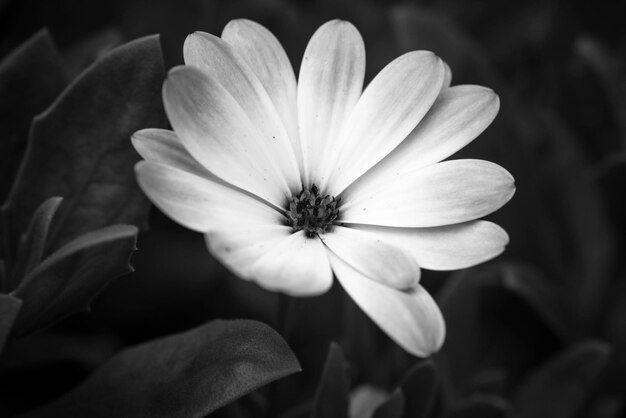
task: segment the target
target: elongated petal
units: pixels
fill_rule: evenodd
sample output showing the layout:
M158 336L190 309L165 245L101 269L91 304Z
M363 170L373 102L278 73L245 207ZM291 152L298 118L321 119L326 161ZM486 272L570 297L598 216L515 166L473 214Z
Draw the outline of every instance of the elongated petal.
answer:
M377 75L364 92L341 132L339 140L334 142L326 160L333 161L328 167L322 186L327 185L329 193L337 195L350 184L391 152L415 127L430 108L439 93L443 82L444 72L442 61L429 51L414 51L401 56L390 63Z
M444 80L442 85L442 89L448 88L451 86L452 78L452 72L450 67L445 61L443 63L444 67Z
M299 231L272 245L269 251L251 267L252 278L267 289L286 293L293 296L309 296L322 294L332 286L332 272L325 247L317 237L308 238L304 231Z
M379 239L376 235L364 230L359 230L338 226L331 231L321 236L322 240L327 247L340 258L362 274L372 280L399 289L408 289L418 282L420 275L420 268L413 256L402 248Z
M308 177L304 179L306 184L321 184L320 176L327 162L329 149L332 144L339 140L338 134L355 105L362 91L365 71L365 50L363 41L357 29L350 23L338 20L333 20L321 26L310 39L301 64L298 83L298 117L305 168Z
M389 180L381 188L363 191L357 195L353 194L345 198L346 203L342 207L341 222L406 227L426 227L448 225L476 219L495 211L507 202L512 196L515 190L513 177L504 169L498 165L487 161L466 159L441 162L403 175Z
M397 228L362 225L354 225L353 228L357 230L363 230L371 233L381 240L402 248L411 253L422 268L433 270L453 270L467 268L487 261L501 254L509 241L507 233L499 226L491 222L480 220L433 228Z
M299 139L297 113L297 87L296 78L287 54L280 43L272 33L260 24L246 19L237 19L229 22L224 29L221 37L234 49L240 59L245 60L265 89L278 113L286 129L299 166L302 168L302 152Z
M274 105L268 93L245 59L229 44L224 40L211 34L200 32L195 32L187 37L184 45L183 52L186 64L199 67L208 74L230 94L244 111L254 127L258 135L256 141L267 149L285 179L294 192L300 190L301 183L298 165L288 134Z
M172 219L190 229L201 232L205 232L213 229L251 224L280 224L284 216L262 202L229 187L169 166L142 161L138 163L135 168L139 185L154 204Z
M203 177L212 176L204 167L193 158L185 148L175 132L162 129L144 129L134 133L131 139L136 150L146 161L168 165L193 174Z
M287 238L293 232L290 227L280 225L264 223L260 224L252 224L245 226L237 226L225 229L215 229L205 235L208 248L214 256L240 277L248 280L252 279L251 269L255 262L267 253L279 242Z
M267 147L261 133L254 127L241 107L225 89L205 72L190 66L182 66L171 70L165 83L163 91L165 107L171 124L187 150L198 161L217 176L234 185L255 194L279 207L283 206L286 198L292 194L291 185L293 178L287 179L271 147Z
M450 156L468 144L487 128L498 112L499 106L498 96L490 89L478 86L464 85L446 89L442 91L429 111L417 126L401 144L378 164L350 186L346 193L358 194L367 189L377 187L383 182L388 183L394 178L421 167L436 163Z
M418 284L413 288L407 291L401 291L381 284L368 279L336 256L329 254L331 265L338 280L359 307L395 342L408 352L416 356L425 357L435 352L442 346L445 336L445 324L441 313L435 302L422 286Z

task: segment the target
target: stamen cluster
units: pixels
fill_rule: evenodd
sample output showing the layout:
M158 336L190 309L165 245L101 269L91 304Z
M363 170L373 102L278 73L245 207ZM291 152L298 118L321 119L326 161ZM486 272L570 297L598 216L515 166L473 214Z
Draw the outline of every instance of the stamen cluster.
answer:
M296 196L292 197L289 203L287 215L295 232L296 231L305 230L307 236L311 238L317 235L328 231L333 223L339 215L338 206L341 198L337 199L333 196L327 195L322 197L318 187L313 184L309 189L305 188Z

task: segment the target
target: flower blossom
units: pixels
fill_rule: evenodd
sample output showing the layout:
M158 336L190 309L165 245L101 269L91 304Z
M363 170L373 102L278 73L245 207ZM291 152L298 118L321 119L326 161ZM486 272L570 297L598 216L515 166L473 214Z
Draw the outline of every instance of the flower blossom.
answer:
M470 85L450 86L450 71L440 58L428 51L411 51L390 62L364 89L365 47L359 32L349 22L334 20L322 25L310 39L303 58L297 81L289 60L278 40L265 27L248 20L231 20L220 37L199 31L188 36L183 47L185 65L172 68L163 86L163 101L173 130L143 129L133 136L134 146L144 159L135 166L139 184L152 202L173 220L205 235L209 252L239 276L265 288L295 296L319 295L330 289L334 276L362 310L399 345L416 356L426 356L439 349L445 337L445 324L437 304L419 283L420 269L449 270L470 267L499 255L509 241L506 232L494 223L478 219L502 207L514 194L514 179L505 169L491 162L472 159L444 160L469 143L489 125L499 110L499 99L491 89Z

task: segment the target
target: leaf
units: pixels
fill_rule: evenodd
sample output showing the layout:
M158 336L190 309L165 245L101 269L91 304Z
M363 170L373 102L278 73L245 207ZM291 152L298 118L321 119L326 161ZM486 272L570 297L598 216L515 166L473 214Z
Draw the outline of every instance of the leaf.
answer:
M10 295L0 294L0 355L3 349L22 304L21 300Z
M97 418L102 417L201 417L270 382L301 370L299 363L283 339L267 325L252 320L216 320L186 332L157 340L124 350L106 363L85 381L60 399L23 417L59 417L80 416Z
M72 44L65 55L66 59L66 66L72 78L77 76L90 65L98 59L102 57L109 51L123 43L123 35L117 29L111 28L106 28L93 33L88 37Z
M441 384L436 366L432 360L428 359L419 363L410 369L403 378L400 385L402 392L406 395L404 398L404 416L426 418L432 414L438 397L440 392Z
M0 133L0 202L4 201L9 191L26 145L28 133L33 117L50 105L63 89L67 83L62 60L48 31L44 29L35 34L4 59L0 65Z
M52 254L24 279L12 295L23 300L22 309L16 322L14 332L20 336L48 326L69 315L84 310L89 310L89 303L111 280L132 270L129 264L129 259L135 248L137 228L129 225L115 225L88 233L67 244Z
M316 394L311 418L346 418L348 415L349 401L349 382L345 367L344 358L341 349L335 342L330 344L328 353Z
M30 142L15 185L4 208L13 228L12 235L15 239L24 231L33 212L40 202L52 196L63 196L65 202L50 233L51 248L55 249L82 234L113 224L133 224L144 230L146 226L149 204L136 182L133 167L139 157L131 146L130 137L137 129L164 126L164 114L161 98L161 89L164 71L158 36L148 36L134 41L117 48L92 65L66 89L53 105L35 119L31 132Z
M567 309L562 296L563 290L555 286L553 282L549 280L539 272L529 266L515 263L502 264L502 283L504 287L513 292L528 302L533 308L542 318L545 322L562 340L567 341L575 335L575 324L571 323L570 315L567 314Z
M398 388L391 394L389 398L374 411L373 418L399 418L403 416L405 404L405 398L402 389ZM414 417L424 418L423 416L419 415L411 415Z
M446 416L449 418L473 418L477 417L482 418L505 418L510 410L509 406L507 402L500 398L495 396L475 395L467 399L465 399L452 408Z
M424 7L419 7L412 4L400 4L390 7L390 17L396 41L401 52L424 49L434 52L451 66L454 84L458 84L456 80L460 74L461 81L466 79L472 83L479 83L496 78L488 57L462 29L454 24L442 14L435 13Z
M562 346L562 342L527 300L503 285L503 268L496 265L487 265L457 273L441 289L437 299L447 325L446 342L438 354L437 363L442 370L443 386L452 389L446 392L453 400L473 393L478 385L484 387L485 379L500 385L492 388L494 394L506 393L516 385L529 368L544 360L549 355ZM499 376L498 382L493 382L493 376Z
M59 197L53 197L48 199L40 205L34 213L27 231L21 238L16 257L16 263L11 272L11 281L8 286L7 290L14 290L22 279L36 267L42 259L46 246L48 233L52 219L63 199Z
M597 387L598 381L604 371L612 351L611 347L606 343L598 341L583 341L571 347L548 362L529 376L518 389L513 398L513 418L566 418L575 416L591 393Z

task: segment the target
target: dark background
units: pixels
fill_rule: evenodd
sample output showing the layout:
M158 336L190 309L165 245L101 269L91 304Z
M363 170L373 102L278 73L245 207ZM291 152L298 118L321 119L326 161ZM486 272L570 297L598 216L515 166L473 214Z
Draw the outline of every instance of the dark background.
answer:
M92 1L0 0L0 57L4 57L42 27L48 28L65 60L68 77L74 77L100 55L115 46L144 35L159 33L167 69L182 63L182 44L188 33L197 30L218 34L230 19L243 17L258 21L270 29L284 45L296 71L308 39L319 25L335 17L349 20L361 31L367 48L367 82L390 60L408 50L431 49L452 67L453 84L478 84L493 88L501 97L501 111L491 127L457 156L488 159L508 169L516 179L517 191L512 201L491 218L507 230L512 240L504 255L484 265L461 272L425 272L423 282L440 303L448 324L448 337L442 351L433 358L442 390L431 416L458 412L470 400L500 406L517 416L626 417L626 290L624 237L626 230L626 41L623 4L612 2L462 0L402 1L334 0ZM64 393L122 347L193 327L214 318L255 318L279 328L302 363L304 371L279 383L281 396L274 407L284 411L312 397L330 341L339 341L347 360L353 388L365 382L391 391L410 367L420 362L393 345L352 303L337 285L327 295L298 301L287 324L277 320L277 296L236 278L208 254L201 236L178 227L153 208L150 232L141 233L132 263L136 271L115 281L97 298L90 314L79 314L46 331L18 341L5 351L0 366L6 380L0 382L0 396L10 412L27 410ZM603 358L576 357L589 343L602 347Z

